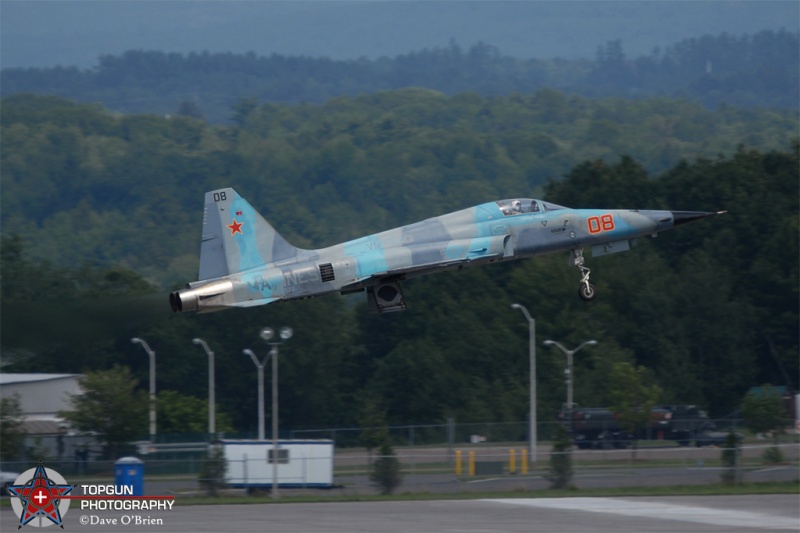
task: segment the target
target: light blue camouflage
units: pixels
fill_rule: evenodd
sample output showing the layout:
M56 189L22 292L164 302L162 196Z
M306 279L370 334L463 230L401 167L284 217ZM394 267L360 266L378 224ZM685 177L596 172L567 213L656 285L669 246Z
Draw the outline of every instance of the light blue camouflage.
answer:
M681 224L720 213L654 210L592 209L572 209L536 199L522 198L493 201L321 249L309 250L292 246L243 198L230 187L206 193L198 281L170 294L172 311L208 312L234 307L248 307L301 298L308 298L334 292L347 293L366 291L370 310L376 312L400 311L406 308L399 281L429 273L474 266L494 262L514 260L560 251L569 251L571 263L580 270L579 296L588 301L596 296L583 255L583 249L589 246L594 257L628 250L637 237L649 236Z

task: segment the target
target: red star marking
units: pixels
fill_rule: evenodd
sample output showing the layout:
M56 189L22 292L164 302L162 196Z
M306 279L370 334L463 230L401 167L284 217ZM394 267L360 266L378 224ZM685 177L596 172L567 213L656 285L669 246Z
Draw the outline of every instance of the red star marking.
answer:
M231 229L231 236L233 236L237 233L243 233L241 229L243 225L243 223L239 223L234 217L232 224L228 225L227 227Z

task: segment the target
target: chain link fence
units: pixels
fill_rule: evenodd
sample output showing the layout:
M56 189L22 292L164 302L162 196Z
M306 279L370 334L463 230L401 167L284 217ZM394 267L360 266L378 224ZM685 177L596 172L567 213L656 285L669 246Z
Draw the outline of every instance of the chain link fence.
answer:
M553 454L551 442L559 422L538 424L538 444L535 455L531 455L527 440L528 425L524 423L450 423L385 427L403 476L401 491L453 492L458 491L535 490L547 488ZM147 483L153 487L170 486L169 490L197 491L209 447L209 435L159 435L155 444L143 440L120 450L113 458L90 436L46 435L26 437L24 454L17 461L5 461L0 467L4 472L22 472L34 466L40 460L70 480L113 479L115 459L127 455L135 455L144 461ZM660 440L655 434L652 439L639 440L635 449L579 449L575 447L570 451L573 485L581 487L647 486L669 484L719 483L731 466L724 463L722 446L680 446L676 441ZM736 473L728 479L751 481L798 480L798 436L793 430L777 435L777 443L769 436L750 436L738 420L716 422L746 437L735 462ZM361 428L329 428L284 431L280 438L301 440L328 439L334 442L333 477L335 490L349 494L372 494L375 490L368 479L372 466L378 456L376 450L366 450L360 442ZM236 465L240 470L255 472L263 457L246 459L256 463ZM225 434L216 437L229 439L254 438L252 434ZM777 462L765 454L777 444L780 453Z

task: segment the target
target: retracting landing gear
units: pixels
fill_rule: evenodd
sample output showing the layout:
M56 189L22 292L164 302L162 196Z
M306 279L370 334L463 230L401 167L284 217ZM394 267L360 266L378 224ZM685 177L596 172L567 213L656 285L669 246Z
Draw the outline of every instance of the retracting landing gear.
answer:
M596 294L595 288L589 281L590 273L590 269L584 266L584 258L582 249L576 249L571 252L571 263L580 270L582 276L579 285L579 297L587 302L595 298Z
M401 311L405 310L406 308L399 281L385 281L373 287L368 287L367 292L368 308L371 313L381 313Z

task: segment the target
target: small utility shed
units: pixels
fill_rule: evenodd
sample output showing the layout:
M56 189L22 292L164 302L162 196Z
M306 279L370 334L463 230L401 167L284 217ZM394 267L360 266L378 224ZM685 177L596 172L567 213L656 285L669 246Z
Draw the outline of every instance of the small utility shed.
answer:
M332 440L278 440L277 482L280 488L328 488L333 486L333 472L334 444ZM236 488L256 488L269 489L273 482L273 442L266 440L221 440L228 466L226 480L229 486Z

